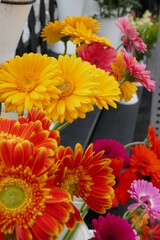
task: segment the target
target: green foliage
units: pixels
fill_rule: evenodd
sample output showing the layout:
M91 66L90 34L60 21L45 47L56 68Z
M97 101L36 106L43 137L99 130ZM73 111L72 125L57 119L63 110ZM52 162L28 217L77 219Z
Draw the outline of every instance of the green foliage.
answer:
M137 10L135 9L141 8L141 5L138 0L94 0L98 2L100 13L99 12L100 17L104 18L113 16L118 17L124 16L129 13L132 9Z

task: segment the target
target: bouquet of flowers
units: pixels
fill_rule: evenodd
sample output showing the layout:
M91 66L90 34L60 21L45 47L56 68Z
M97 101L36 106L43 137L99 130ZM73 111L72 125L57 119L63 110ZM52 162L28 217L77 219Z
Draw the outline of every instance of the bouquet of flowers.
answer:
M93 222L95 229L95 239L109 239L110 236L106 226L113 230L112 224L123 231L122 239L138 239L137 234L141 233L140 220L145 218L145 227L151 229L155 227L155 219L159 218L159 173L158 149L159 139L157 140L154 129L149 130L147 144L138 144L133 148L131 158L127 156L125 150L127 146L119 148L119 144L115 141L104 140L89 144L85 150L78 142L74 149L60 145L61 134L62 130L78 118L85 118L87 112L93 111L95 106L109 110L109 107L117 108L117 103L123 98L128 102L138 90L135 83L139 82L149 91L154 91L155 83L150 77L150 71L146 70L146 66L138 63L132 53L134 48L144 53L147 47L134 28L130 28L127 19L120 19L117 24L122 33L122 45L127 48L114 49L109 39L97 36L100 26L98 21L92 18L77 16L72 18L68 17L63 22L59 21L51 22L44 27L41 36L51 44L61 40L65 45L64 56L60 55L58 59L37 53L25 53L22 57L16 56L0 66L0 101L4 104L6 112L16 111L18 115L18 120L2 117L0 119L0 174L0 239L14 239L18 240L31 239L38 240L56 239L66 226L68 230L63 239L71 239L72 235L78 224L83 222L83 217L89 208L100 214L104 214L118 203L126 204L131 197L137 202L130 206L123 219L107 214L105 218L101 217ZM67 55L67 43L70 39L77 46L76 53L71 56ZM74 204L74 197L80 198L84 201L79 211ZM114 157L108 149L107 151L106 146L113 147ZM24 111L28 111L27 117L23 116ZM150 219L154 220L150 225ZM114 230L113 234L119 232Z

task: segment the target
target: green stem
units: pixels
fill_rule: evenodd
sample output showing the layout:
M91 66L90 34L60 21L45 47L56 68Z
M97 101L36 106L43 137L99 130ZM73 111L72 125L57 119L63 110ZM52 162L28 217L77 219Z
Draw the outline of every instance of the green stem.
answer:
M116 49L117 52L122 45L123 47L123 44L125 43L121 42Z
M144 142L132 142L130 143L129 143L125 145L124 146L125 150L126 149L129 147L133 146L137 144L144 144Z
M123 218L127 220L129 220L132 216L132 215L136 213L139 207L138 207L133 210L134 211L129 210L124 213Z
M84 211L83 210L86 205L86 203L84 201L83 203L79 210L80 214Z
M142 212L142 213L136 221L132 224L132 228L136 227L135 226L141 219L146 213L146 211Z
M56 129L60 132L69 125L71 124L69 122L65 122L65 123L61 125Z
M121 86L126 80L124 77L120 82L119 85Z
M77 229L79 225L79 223L77 223L76 222L75 227L73 231L69 230L68 229L64 237L63 236L63 240L71 240L72 237ZM79 211L80 211L82 207L82 210L84 207L83 213L82 211L81 217L83 218L88 210L88 206L84 203L81 207Z
M57 124L56 122L52 129L53 130L57 130L61 125L62 124L57 121Z

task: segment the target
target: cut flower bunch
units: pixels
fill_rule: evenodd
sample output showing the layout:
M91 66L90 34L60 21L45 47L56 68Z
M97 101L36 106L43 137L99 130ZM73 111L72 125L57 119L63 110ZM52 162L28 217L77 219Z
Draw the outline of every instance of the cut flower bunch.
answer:
M60 141L63 136L62 130L78 118L85 118L86 114L94 110L95 105L99 108L109 110L109 107L117 108L117 103L123 98L128 102L137 91L136 82L140 83L149 91L155 91L155 82L150 77L150 71L146 70L146 66L139 64L133 54L135 48L144 54L147 47L135 29L129 25L129 20L125 18L120 18L117 24L121 32L122 50L114 49L109 39L97 36L100 26L98 21L92 18L78 16L68 17L62 22L57 20L46 25L42 31L41 37L51 45L59 41L63 41L65 46L64 56L60 55L58 59L37 53L25 53L22 57L17 56L3 63L0 68L0 101L4 104L6 112L17 111L18 120L13 120L4 117L0 117L0 199L0 239L11 239L20 240L29 239L38 240L57 239L64 228L69 228L63 239L71 239L74 232L80 223L83 223L83 218L89 208L100 214L106 214L106 211L117 206L117 204L126 204L132 197L137 203L132 203L122 219L108 213L105 218L101 217L93 222L95 229L95 239L111 239L120 225L123 232L123 240L132 239L139 239L139 234L144 235L143 227L150 231L148 236L153 235L153 229L160 214L159 207L160 198L159 191L159 173L158 148L159 140L155 135L155 130L150 127L146 144L138 144L133 148L131 157L126 154L125 147L113 140L96 140L99 142L91 143L84 150L80 143L76 144L74 149L60 145ZM76 53L70 56L67 53L67 43L70 39L76 46ZM79 211L74 204L74 197L83 199L83 203ZM145 217L145 226L138 226ZM26 118L23 114L26 110L28 114Z
M135 13L134 15L133 13L128 15L130 22L131 26L134 26L136 30L137 31L138 31L141 38L147 45L147 50L145 54L143 54L137 51L135 51L135 55L137 60L139 61L144 59L144 57L150 57L151 55L151 50L156 46L154 46L157 40L158 32L158 22L157 17L152 15L152 13L148 10L146 10L143 15L142 17L136 17Z

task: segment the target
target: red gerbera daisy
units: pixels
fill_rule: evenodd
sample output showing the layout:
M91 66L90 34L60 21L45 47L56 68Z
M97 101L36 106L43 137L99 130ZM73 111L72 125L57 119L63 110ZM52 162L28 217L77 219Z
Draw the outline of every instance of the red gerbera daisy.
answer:
M55 179L54 184L58 187L66 190L70 193L72 197L75 196L83 198L83 199L91 209L97 212L101 213L105 213L107 209L111 208L112 204L112 200L114 196L114 192L112 187L115 183L114 179L114 175L112 175L112 169L107 166L110 164L110 159L102 158L103 154L103 151L98 153L99 154L94 154L93 149L93 144L89 145L84 154L83 153L83 149L80 144L76 144L75 149L75 153L73 153L72 149L69 147L66 148L62 146L59 147L57 153L57 162L59 165L58 169L55 173Z
M58 234L63 230L64 224L68 221L71 210L72 212L72 207L70 203L71 199L69 193L60 189L56 189L54 186L50 187L50 181L48 181L45 163L48 156L47 150L44 146L34 150L33 144L27 140L20 141L13 137L9 138L1 140L0 145L0 225L1 239L6 239L5 234L11 239L20 239L18 240L31 239L47 240L57 238Z
M115 175L115 179L116 183L113 188L114 188L115 198L113 199L113 203L112 207L116 207L119 201L120 204L125 204L129 201L130 197L130 195L128 192L128 190L130 186L133 181L133 180L137 179L137 177L135 173L131 172L131 170L129 169L123 171L123 159L112 159L112 160L109 166L110 167L113 169L113 174Z

